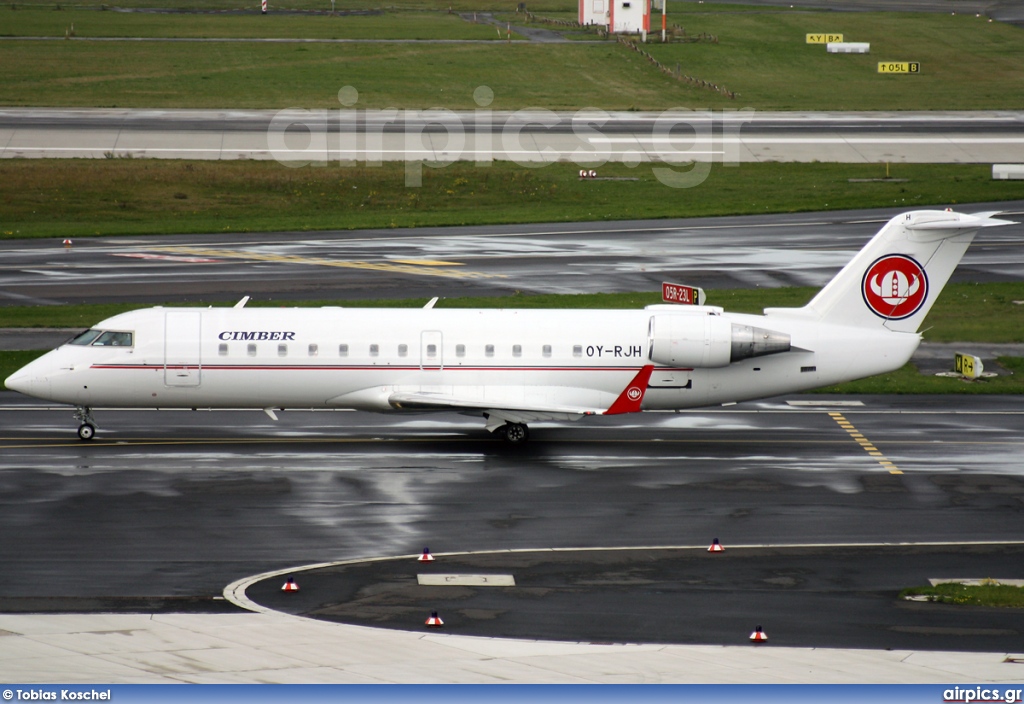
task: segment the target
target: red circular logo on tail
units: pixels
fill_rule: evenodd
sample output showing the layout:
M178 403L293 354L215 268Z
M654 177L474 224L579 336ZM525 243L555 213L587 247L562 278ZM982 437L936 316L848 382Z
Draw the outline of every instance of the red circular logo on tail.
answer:
M630 400L635 401L641 398L644 392L638 387L634 386L629 388L626 395Z
M923 267L914 259L905 255L890 254L877 259L866 271L862 283L862 292L865 303L877 315L884 318L898 320L912 316L921 308L927 297L928 291L927 275Z

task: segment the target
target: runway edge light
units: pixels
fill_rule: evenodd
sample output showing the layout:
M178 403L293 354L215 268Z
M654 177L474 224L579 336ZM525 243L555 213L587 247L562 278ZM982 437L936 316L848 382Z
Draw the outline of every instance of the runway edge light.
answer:
M295 592L299 591L299 587L295 581L294 577L288 577L287 580L282 587L280 591L287 592Z
M755 643L759 643L766 642L768 639L767 635L765 634L761 625L757 625L754 632L752 632L749 638L751 642Z
M434 556L430 552L428 547L424 547L421 555L417 559L418 562L430 562L435 560Z
M433 611L428 619L426 620L425 625L432 628L439 628L443 626L443 622L436 611Z
M708 547L708 552L715 553L724 552L724 548L720 543L718 538L714 538L712 544Z

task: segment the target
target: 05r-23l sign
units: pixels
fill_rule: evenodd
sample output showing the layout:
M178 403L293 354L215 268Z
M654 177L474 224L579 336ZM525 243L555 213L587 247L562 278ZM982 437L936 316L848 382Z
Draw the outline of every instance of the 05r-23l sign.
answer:
M878 73L889 73L912 74L920 73L920 62L878 62Z

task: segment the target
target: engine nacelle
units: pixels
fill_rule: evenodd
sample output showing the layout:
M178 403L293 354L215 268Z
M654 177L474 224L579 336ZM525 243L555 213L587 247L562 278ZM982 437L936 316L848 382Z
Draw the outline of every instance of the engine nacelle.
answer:
M791 337L787 334L735 323L716 315L702 315L682 314L652 316L649 329L649 357L652 362L669 366L695 368L725 367L736 361L789 351L791 347Z

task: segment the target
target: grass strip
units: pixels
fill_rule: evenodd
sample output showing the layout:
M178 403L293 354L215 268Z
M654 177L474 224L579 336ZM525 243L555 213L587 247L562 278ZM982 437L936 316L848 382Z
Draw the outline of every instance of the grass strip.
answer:
M924 323L925 340L935 342L1024 343L1024 306L1014 301L1024 300L1024 282L1001 283L960 283L946 285ZM514 295L509 296L444 298L437 303L437 308L608 309L634 309L661 302L660 292L625 293ZM55 306L0 306L0 328L85 328L114 315L143 307L138 304L79 304ZM767 307L800 307L810 300L818 289L811 287L782 287L784 288L728 289L708 291L708 304L722 307L729 312L760 314ZM410 299L286 301L252 300L248 307L308 307L331 306L356 307L421 307L428 299ZM217 301L168 302L164 306L221 306L234 304Z
M285 38L320 39L389 39L412 40L443 39L476 40L505 40L505 32L498 33L492 24L464 20L457 13L412 11L398 12L379 10L380 14L362 15L284 15L268 18L257 13L248 15L224 14L199 16L192 14L101 12L89 8L69 7L62 11L54 11L52 5L46 9L30 8L9 12L0 5L0 37L63 37L71 33L74 38L121 37L166 38Z
M405 188L405 165L389 161L378 168L338 166L291 168L272 162L237 161L229 162L120 159L88 160L0 160L0 238L70 238L101 235L292 231L644 219L892 207L916 208L1024 198L1024 181L992 180L990 166L962 164L901 164L890 167L891 180L850 183L850 179L885 178L884 165L813 163L754 163L733 167L715 165L700 186L676 190L659 182L649 164L631 168L619 163L599 166L599 180L580 180L576 164L562 163L531 169L504 161L484 168L461 162L442 168L424 167L422 188Z
M686 37L713 36L715 41L644 45L664 65L739 94L736 100L662 73L645 58L612 40L600 44L519 42L464 46L208 44L0 41L0 92L6 105L87 107L338 108L337 90L347 84L360 90L360 108L442 107L475 109L471 91L483 84L494 90L493 109L602 107L607 109L730 108L751 107L764 110L945 110L1018 109L1024 100L1024 29L960 13L846 13L760 9L756 13L696 4L674 4L670 22L685 29ZM207 15L197 22L195 16L84 11L13 10L0 6L0 32L9 36L27 33L60 36L74 24L77 37L130 33L159 36L424 38L428 37L499 38L494 26L469 23L447 14L447 3L427 2L378 17ZM829 55L822 45L806 45L806 33L841 32L846 40L871 42L870 55ZM879 75L878 61L919 61L922 70L916 75ZM549 9L557 17L575 8L567 3L551 3ZM436 7L438 12L409 11Z
M933 586L912 587L902 590L899 595L901 599L914 596L924 596L929 601L941 603L1008 608L1024 608L1024 588L1000 584L995 580L985 580L993 583L977 585L966 585L954 583L944 583Z

